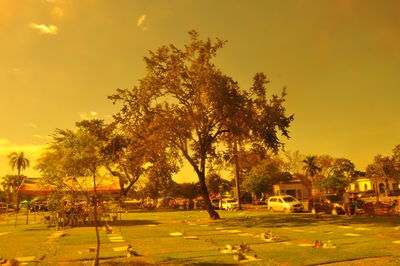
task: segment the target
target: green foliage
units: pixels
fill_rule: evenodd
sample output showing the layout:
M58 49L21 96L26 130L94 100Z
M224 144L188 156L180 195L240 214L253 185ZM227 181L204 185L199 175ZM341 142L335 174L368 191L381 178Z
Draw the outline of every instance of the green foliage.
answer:
M15 195L22 183L27 177L23 175L7 175L3 177L2 178L1 185L4 191L5 195L5 201L8 202L14 201L13 196Z
M393 160L395 170L399 173L400 173L400 144L398 145L396 145L393 150L392 160Z
M225 179L224 179L219 175L215 173L210 173L207 177L206 181L208 189L209 189L210 193L216 194L221 192L224 191L230 191L232 187L232 183Z
M322 170L321 169L316 163L316 156L307 156L303 161L304 165L305 163L304 167L303 167L306 172L311 178L317 175L318 172Z
M10 192L14 192L21 186L23 179L24 181L27 177L23 175L7 175L3 177L2 176L2 181L1 183L3 190Z
M197 197L199 192L195 183L180 183L182 184L178 184L178 196L181 197L191 199L193 199Z
M394 160L388 156L376 155L374 159L373 163L368 165L366 171L366 176L374 178L397 178L397 172L395 167Z
M176 193L177 189L176 184L172 179L171 176L165 177L167 176L161 177L163 176L149 176L143 188L139 191L139 195L142 197L149 197L155 199L166 196L177 196L175 195L177 194L173 195L172 194Z
M292 177L290 173L281 171L279 164L275 161L270 159L264 159L259 165L252 169L243 183L243 186L253 193L258 197L260 197L262 193L271 192L273 185L279 183L277 182L282 182L289 181Z
M355 164L348 159L344 158L334 158L324 155L326 156L318 156L316 160L319 165L319 179L317 180L317 184L320 189L326 190L330 190L337 193L345 190L350 184L356 180L360 173L355 170Z
M321 189L328 190L332 190L336 192L338 191L342 191L350 184L348 179L346 177L342 176L338 176L332 175L321 180L318 184Z

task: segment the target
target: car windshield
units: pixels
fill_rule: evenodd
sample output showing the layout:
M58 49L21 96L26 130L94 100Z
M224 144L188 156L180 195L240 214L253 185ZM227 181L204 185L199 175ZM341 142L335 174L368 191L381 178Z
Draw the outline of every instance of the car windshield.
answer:
M343 199L339 196L333 195L327 195L326 198L331 202L341 202L342 200Z
M291 197L283 197L282 199L286 202L292 202L297 201L295 198Z

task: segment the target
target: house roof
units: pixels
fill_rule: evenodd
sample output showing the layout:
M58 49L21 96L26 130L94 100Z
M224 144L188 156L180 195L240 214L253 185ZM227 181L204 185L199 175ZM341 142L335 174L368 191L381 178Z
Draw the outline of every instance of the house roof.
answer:
M57 189L57 187L52 185L44 184L43 179L39 178L27 178L23 184L20 189L20 193L23 195L49 195L53 191ZM106 180L108 181L101 180L101 182L97 182L96 187L96 193L101 194L110 194L119 193L121 189L118 180ZM89 182L79 182L79 185L76 181L71 181L67 183L72 189L78 192L86 191L89 192L94 192L94 186ZM77 180L83 180L83 178L77 178ZM65 191L69 191L66 188Z
M40 178L26 178L25 182L24 183L20 188L20 193L24 195L49 195L52 191L56 189L56 187L51 185L44 184L42 179Z

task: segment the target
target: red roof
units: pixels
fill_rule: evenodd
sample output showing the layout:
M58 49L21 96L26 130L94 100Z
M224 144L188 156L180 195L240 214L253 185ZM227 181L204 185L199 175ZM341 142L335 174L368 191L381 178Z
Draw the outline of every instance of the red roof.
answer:
M25 182L20 189L20 193L23 195L49 195L53 191L57 189L57 187L52 185L46 185L39 183L40 179L29 178ZM113 183L105 184L98 184L96 187L96 193L101 194L113 194L120 193L120 186L118 180ZM81 186L86 190L90 192L94 191L93 185L84 184L86 185ZM81 191L81 187L76 184L70 184L77 192ZM66 188L65 191L69 191Z
M47 185L43 185L26 183L22 185L22 186L20 189L20 193L24 195L49 195L52 191L56 189L56 187L55 186Z

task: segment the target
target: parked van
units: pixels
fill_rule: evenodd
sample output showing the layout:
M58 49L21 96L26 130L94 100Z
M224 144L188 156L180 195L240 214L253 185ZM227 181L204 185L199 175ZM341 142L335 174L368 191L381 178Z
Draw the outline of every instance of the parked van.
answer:
M288 195L285 195L281 196L271 196L268 200L267 206L268 210L272 212L275 211L282 211L287 213L294 212L301 212L305 209L304 208L301 202L292 196Z

